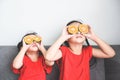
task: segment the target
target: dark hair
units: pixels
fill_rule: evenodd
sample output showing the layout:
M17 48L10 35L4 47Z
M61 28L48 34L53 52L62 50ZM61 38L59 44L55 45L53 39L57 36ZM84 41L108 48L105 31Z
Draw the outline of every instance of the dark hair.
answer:
M68 26L72 24L73 23L78 23L83 24L83 23L77 20L73 20L69 22L68 22L66 26ZM62 44L64 45L68 47L69 47L69 45L67 41L66 41ZM87 38L86 39L87 46L89 46L90 45Z
M20 51L20 50L23 45L23 39L25 36L32 35L36 35L38 33L34 32L30 32L32 33L28 33L23 36L21 41L17 44L18 51Z
M68 21L67 26L68 26L73 23L78 23L82 24L82 22L75 20L73 20L69 22Z

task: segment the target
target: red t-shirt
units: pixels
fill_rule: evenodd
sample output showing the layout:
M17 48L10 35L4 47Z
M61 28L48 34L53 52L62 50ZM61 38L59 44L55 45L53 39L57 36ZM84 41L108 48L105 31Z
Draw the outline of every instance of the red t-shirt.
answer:
M18 80L46 80L46 73L50 73L52 71L52 67L48 66L45 64L45 60L44 60L43 56L40 56L37 62L32 62L29 57L25 56L24 55L23 64L23 65L21 69L19 69L19 70L12 67L13 72L17 74L20 74L20 76Z
M80 55L73 54L68 47L64 46L61 46L60 49L62 52L62 57L60 61L61 61L59 66L60 68L60 79L58 80L90 80L90 74L89 63L90 58L91 60L92 54L92 48L91 46L85 47L83 47L82 52Z

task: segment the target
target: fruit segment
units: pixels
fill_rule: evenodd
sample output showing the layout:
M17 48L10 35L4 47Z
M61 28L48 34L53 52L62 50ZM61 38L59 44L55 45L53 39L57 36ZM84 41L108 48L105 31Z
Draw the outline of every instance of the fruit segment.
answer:
M68 27L68 33L71 34L77 34L78 32L78 27L73 25L69 26Z
M80 24L79 27L79 31L84 34L88 33L88 25L84 24Z

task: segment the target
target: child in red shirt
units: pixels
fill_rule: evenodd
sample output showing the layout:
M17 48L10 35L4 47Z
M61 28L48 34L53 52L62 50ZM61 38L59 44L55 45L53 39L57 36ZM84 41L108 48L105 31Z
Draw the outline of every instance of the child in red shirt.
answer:
M52 69L52 64L53 66L54 62L51 62L44 59L45 53L46 55L46 50L43 45L41 41L40 42L36 42L34 39L33 42L28 44L24 42L26 41L23 39L27 36L28 36L33 39L33 37L37 37L36 36L38 37L35 39L40 39L41 37L36 34L38 33L28 33L30 34L26 34L18 45L17 48L18 46L19 51L17 55L14 59L13 61L12 68L13 72L17 74L20 74L20 76L18 80L46 80L46 73L50 73ZM29 39L28 40L29 42Z
M79 33L71 35L72 34L69 34L67 30L68 30L68 26L73 25L74 26L80 26L82 23L78 21L71 21L71 22L67 24L67 27L65 27L62 33L62 34L57 40L47 51L46 56L45 56L47 60L52 61L56 61L57 59L59 64L60 70L60 76L59 80L90 80L90 73L89 62L92 56L99 58L109 58L114 56L115 54L115 52L112 47L111 47L97 36L93 31L90 26L88 26L89 28L89 32L86 34ZM83 46L85 40L87 40L87 38L91 39L93 41L97 44L99 48L94 48L91 46ZM65 42L68 45L61 45Z

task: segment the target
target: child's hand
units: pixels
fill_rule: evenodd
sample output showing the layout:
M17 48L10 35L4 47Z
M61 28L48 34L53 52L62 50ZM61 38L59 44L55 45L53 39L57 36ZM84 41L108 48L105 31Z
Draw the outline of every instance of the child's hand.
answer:
M86 34L82 34L84 35L88 38L92 40L94 40L96 36L91 27L88 25L89 29L89 32Z
M66 40L72 37L73 36L75 35L73 34L74 35L70 34L69 34L67 30L68 26L64 27L64 28L61 36L65 38Z
M40 43L36 43L37 47L41 50L41 49L43 46L42 42L38 42Z
M23 41L23 47L27 49L32 45L28 44L30 45L27 45L24 40Z
M41 51L44 56L45 56L46 52L46 50L42 42L38 43L35 44L37 45L39 50Z

